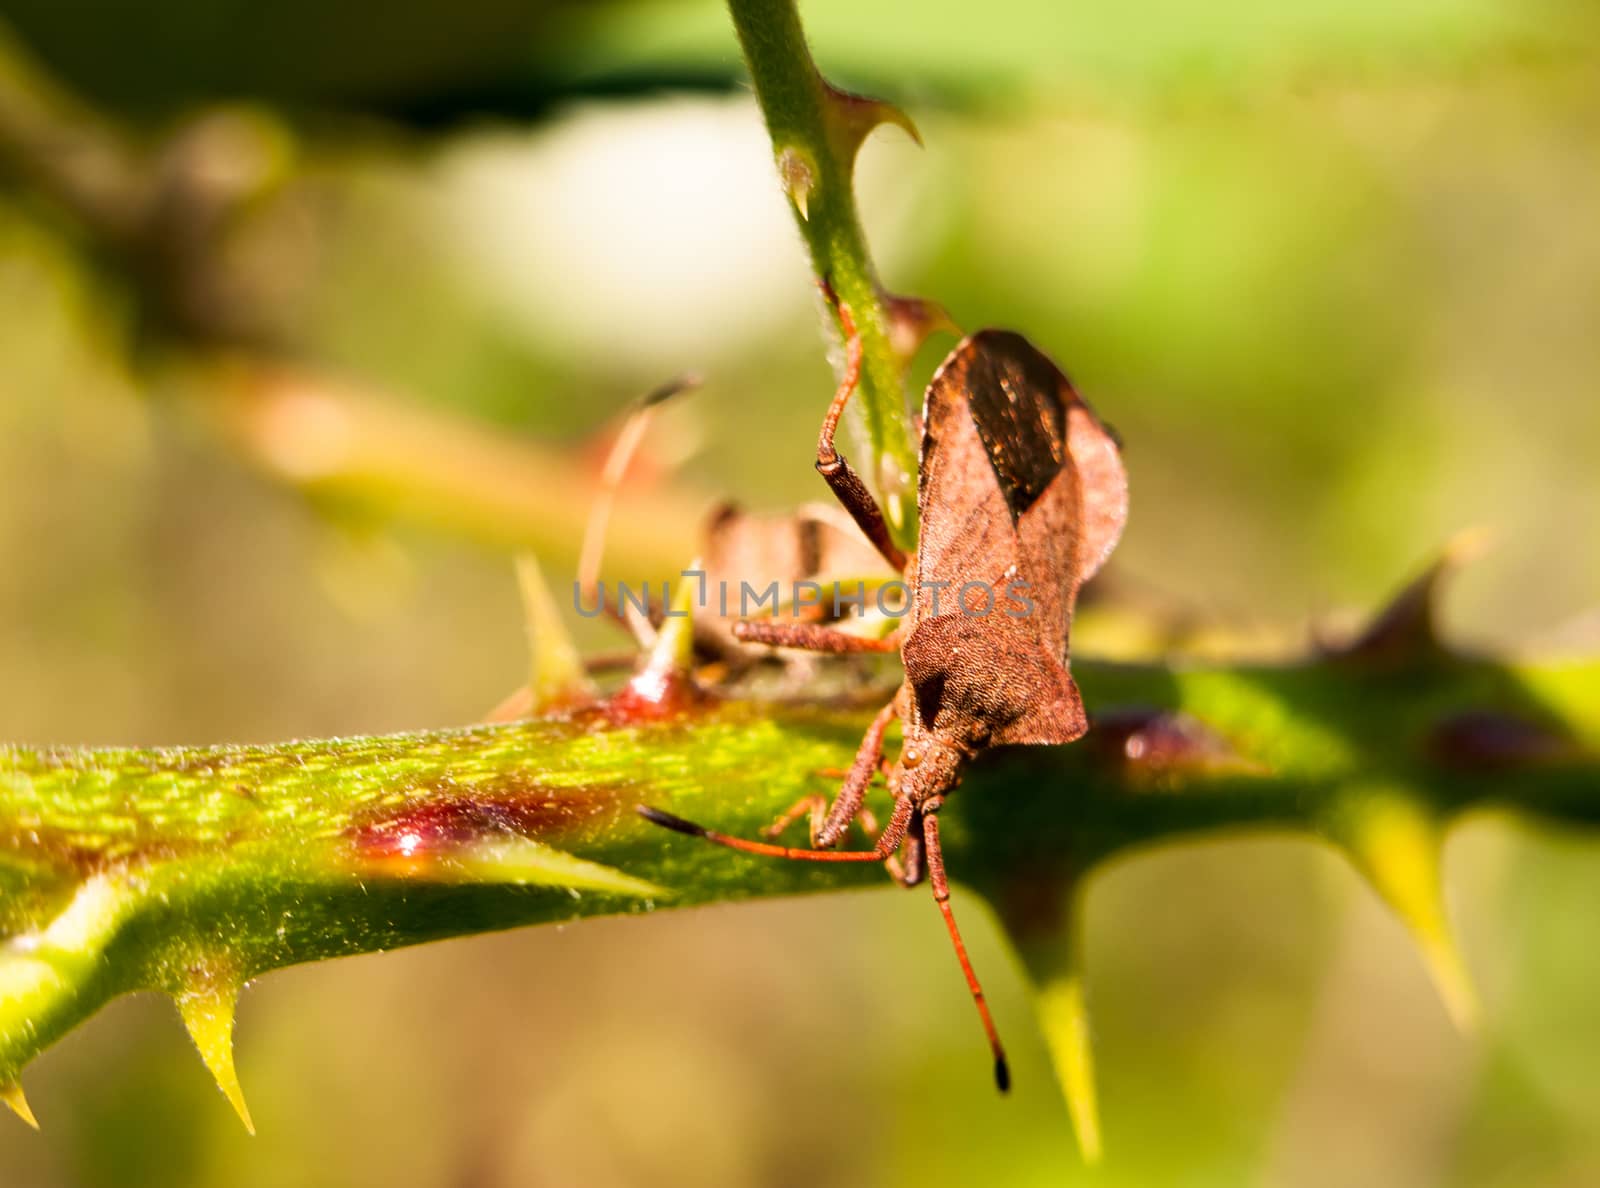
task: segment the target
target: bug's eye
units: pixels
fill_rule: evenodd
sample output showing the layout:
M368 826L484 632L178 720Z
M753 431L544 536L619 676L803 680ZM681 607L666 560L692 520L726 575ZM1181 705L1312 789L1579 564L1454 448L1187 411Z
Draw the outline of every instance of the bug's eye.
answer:
M904 749L901 756L901 764L907 768L913 768L919 765L923 757L923 753L921 749L915 746L909 746Z

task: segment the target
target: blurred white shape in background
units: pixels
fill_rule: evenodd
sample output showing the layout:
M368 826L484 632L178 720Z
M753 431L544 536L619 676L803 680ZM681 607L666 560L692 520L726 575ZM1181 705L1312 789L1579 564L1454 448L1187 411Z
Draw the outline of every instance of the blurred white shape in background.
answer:
M493 309L544 355L601 357L654 374L750 349L782 326L804 320L811 302L805 253L775 175L765 128L749 94L732 97L669 97L653 103L585 106L535 132L506 131L476 137L445 157L439 174L450 250ZM857 178L863 206L871 214L869 239L890 279L905 266L904 248L934 242L927 219L906 219L914 197L929 184L925 157L906 139L886 132L863 153Z
M611 360L622 353L643 364L669 368L686 355L710 357L762 335L806 308L808 266L772 168L765 131L752 101L676 97L654 104L583 108L542 131L481 136L446 158L442 170L453 241L478 290L531 342L555 355L596 352Z

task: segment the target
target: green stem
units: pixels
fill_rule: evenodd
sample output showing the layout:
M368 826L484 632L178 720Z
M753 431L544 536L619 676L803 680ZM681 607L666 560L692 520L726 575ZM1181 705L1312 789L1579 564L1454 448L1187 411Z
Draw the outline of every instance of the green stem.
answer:
M852 188L852 167L862 125L848 126L852 101L831 90L813 63L793 0L729 0L729 7L768 130L781 177L793 200L797 224L808 248L816 276L826 280L852 314L863 344L863 366L858 395L873 455L873 473L896 541L908 549L915 545L916 461L900 366L890 342L889 320L858 217Z
M730 700L654 723L619 720L616 708L499 727L273 746L121 750L0 748L0 981L0 1088L41 1050L116 994L149 987L180 995L290 964L524 924L881 883L875 865L811 865L744 856L650 826L633 812L643 801L746 837L805 795L831 790L821 771L847 763L873 708L794 707ZM1405 670L1373 672L1337 659L1290 667L1173 668L1081 662L1075 668L1102 725L1080 745L996 754L977 765L944 811L949 866L1025 938L1036 888L1062 885L1123 850L1226 829L1304 830L1353 847L1368 804L1411 804L1419 817L1443 821L1490 802L1565 822L1600 821L1600 662L1520 668L1448 657ZM1147 723L1135 747L1125 723Z

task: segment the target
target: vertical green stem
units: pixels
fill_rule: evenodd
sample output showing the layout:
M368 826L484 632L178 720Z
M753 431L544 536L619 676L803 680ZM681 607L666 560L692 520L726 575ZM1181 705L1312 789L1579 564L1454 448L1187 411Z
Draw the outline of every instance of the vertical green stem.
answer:
M770 137L780 175L793 200L798 226L810 252L814 270L851 310L862 340L864 360L859 395L873 456L871 470L896 542L907 548L915 546L915 453L899 363L890 344L889 323L855 207L851 179L855 145L842 114L844 105L822 78L811 58L793 0L729 0L729 7Z

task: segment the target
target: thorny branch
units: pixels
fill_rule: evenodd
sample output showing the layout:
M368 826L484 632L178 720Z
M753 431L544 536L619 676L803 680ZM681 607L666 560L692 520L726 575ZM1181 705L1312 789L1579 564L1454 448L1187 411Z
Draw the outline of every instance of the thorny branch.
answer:
M234 1002L245 981L282 965L525 924L861 885L882 877L871 867L790 865L743 857L649 827L632 812L641 800L749 836L845 764L883 691L798 705L716 696L693 686L668 631L638 678L607 698L505 726L274 746L125 750L0 746L0 1099L32 1121L18 1078L32 1058L116 995L147 987L172 994L204 1060L248 1125L230 1048ZM1351 646L1283 666L1073 663L1095 726L1078 745L995 753L976 766L943 813L951 871L992 904L1023 959L1085 1154L1099 1151L1075 918L1094 873L1117 854L1199 834L1262 828L1310 833L1340 848L1411 928L1453 1015L1469 1024L1476 999L1445 919L1436 870L1443 831L1466 812L1492 804L1568 825L1600 820L1600 660L1519 664L1458 654L1439 644L1430 619L1436 567ZM862 394L877 480L909 544L912 460L901 381L907 347L938 320L932 307L883 295L872 272L850 194L850 164L875 123L906 120L889 106L837 93L816 74L790 0L730 0L785 183L817 270L861 322L867 360ZM0 79L0 153L109 247L147 261L159 227L207 226L207 219L164 221L150 163L88 121L63 118L60 97ZM184 325L189 271L211 256L167 247L182 267L143 269L140 284L191 346L261 348L241 324ZM400 443L324 477L399 490L417 454ZM293 459L269 400L235 426L266 459ZM277 402L298 390L288 379L269 388Z
M224 1089L237 1096L226 1037L232 999L246 979L286 964L517 925L861 885L883 877L873 867L815 867L743 857L650 827L632 811L643 800L746 837L828 782L824 773L847 762L876 702L870 694L838 706L722 700L697 692L661 653L621 692L581 709L508 726L277 746L115 751L0 747L0 1083L23 1109L16 1077L31 1058L116 994L153 987L176 997ZM1003 752L978 765L945 810L950 869L993 904L1036 981L1047 1027L1088 1150L1096 1148L1077 955L1065 943L1086 877L1113 855L1186 836L1244 829L1303 830L1338 844L1415 931L1452 1010L1469 1020L1472 992L1446 928L1436 876L1443 829L1467 810L1497 804L1562 823L1600 820L1600 662L1516 665L1455 655L1430 643L1336 653L1281 667L1118 665L1079 660L1075 668L1097 723L1074 747Z

